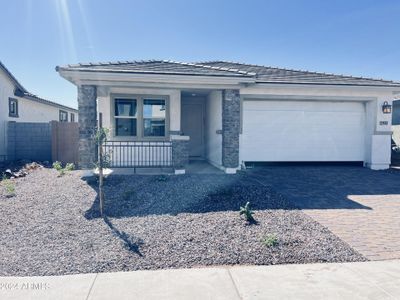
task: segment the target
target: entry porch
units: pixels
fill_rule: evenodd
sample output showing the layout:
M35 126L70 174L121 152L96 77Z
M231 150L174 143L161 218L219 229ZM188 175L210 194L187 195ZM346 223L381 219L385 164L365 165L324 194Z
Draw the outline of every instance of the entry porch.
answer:
M128 87L100 87L83 85L79 87L80 136L79 157L79 166L87 169L96 158L96 147L91 139L92 133L97 125L97 114L102 113L102 126L109 129L109 136L104 148L105 153L109 155L111 168L156 168L173 169L176 174L183 174L190 170L211 170L203 167L208 164L227 173L235 173L239 166L240 97L238 89L148 89Z

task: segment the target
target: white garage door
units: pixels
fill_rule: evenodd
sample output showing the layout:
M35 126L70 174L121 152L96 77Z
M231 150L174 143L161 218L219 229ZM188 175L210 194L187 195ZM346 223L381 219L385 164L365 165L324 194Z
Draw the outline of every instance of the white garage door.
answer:
M243 101L243 131L240 143L240 156L242 161L290 162L301 161L364 161L365 111L365 105L360 102L330 102L308 101L257 101Z

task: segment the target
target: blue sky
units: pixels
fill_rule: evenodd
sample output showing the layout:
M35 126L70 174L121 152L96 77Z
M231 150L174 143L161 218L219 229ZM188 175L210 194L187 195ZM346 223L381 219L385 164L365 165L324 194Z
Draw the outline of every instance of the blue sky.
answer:
M389 0L371 1L367 0L303 1L297 0L263 1L203 0L199 1L179 0L147 0L143 1L125 0L2 0L0 6L2 15L0 59L29 91L42 97L76 107L76 88L70 83L61 78L55 71L55 66L69 63L145 59L170 59L180 61L195 61L219 59L290 68L400 80L400 1Z

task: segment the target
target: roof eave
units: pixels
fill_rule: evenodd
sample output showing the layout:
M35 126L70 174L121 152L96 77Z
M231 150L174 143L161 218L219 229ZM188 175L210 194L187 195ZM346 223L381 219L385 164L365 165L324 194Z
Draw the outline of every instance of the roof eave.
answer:
M123 71L87 70L79 70L57 67L56 69L62 77L76 85L89 84L122 83L120 82L153 83L186 84L222 84L235 86L245 84L250 84L255 82L254 77L243 75L210 75L192 74L170 73L142 72Z
M15 86L15 87L23 92L28 92L19 82L13 74L7 68L0 60L0 69L5 73Z
M25 94L19 97L23 98L40 103L64 109L73 111L77 113L78 111L77 109L63 105L58 103L41 98L33 95Z
M277 85L294 85L305 86L303 85L310 86L331 86L356 87L385 88L399 89L400 88L400 84L383 84L385 83L379 84L372 84L362 83L358 84L354 83L332 83L310 82L300 82L302 81L296 82L274 81L256 81L256 84Z

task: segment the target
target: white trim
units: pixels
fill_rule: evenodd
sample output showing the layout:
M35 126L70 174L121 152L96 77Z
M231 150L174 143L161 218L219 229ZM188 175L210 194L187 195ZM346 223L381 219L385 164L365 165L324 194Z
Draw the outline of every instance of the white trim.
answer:
M148 74L126 73L91 72L84 72L64 70L59 70L59 74L64 78L77 85L87 84L104 85L115 85L116 81L119 85L123 82L128 83L136 82L137 83L149 83L159 87L163 84L173 84L178 87L180 84L201 85L205 84L214 86L223 84L224 85L228 85L239 86L245 83L255 83L255 79L244 77L233 77L209 76L177 75L165 74Z
M224 170L225 173L228 174L236 174L237 170L237 168L229 168L225 167Z
M395 93L400 93L400 88L397 86L376 86L372 85L342 84L325 84L303 83L275 83L255 82L255 85L260 88L283 88L281 87L290 88L309 88L321 90L326 89L332 89L330 90L337 89L359 89L363 91L380 90L391 90Z
M190 140L190 136L173 135L170 135L170 140L188 141Z
M367 168L368 167L373 170L385 170L390 168L390 165L388 164L367 164Z
M348 96L324 96L302 95L299 94L297 95L290 94L292 95L270 94L241 94L242 101L262 101L273 100L296 101L327 101L332 102L355 101L373 101L377 100L377 97L370 97Z

